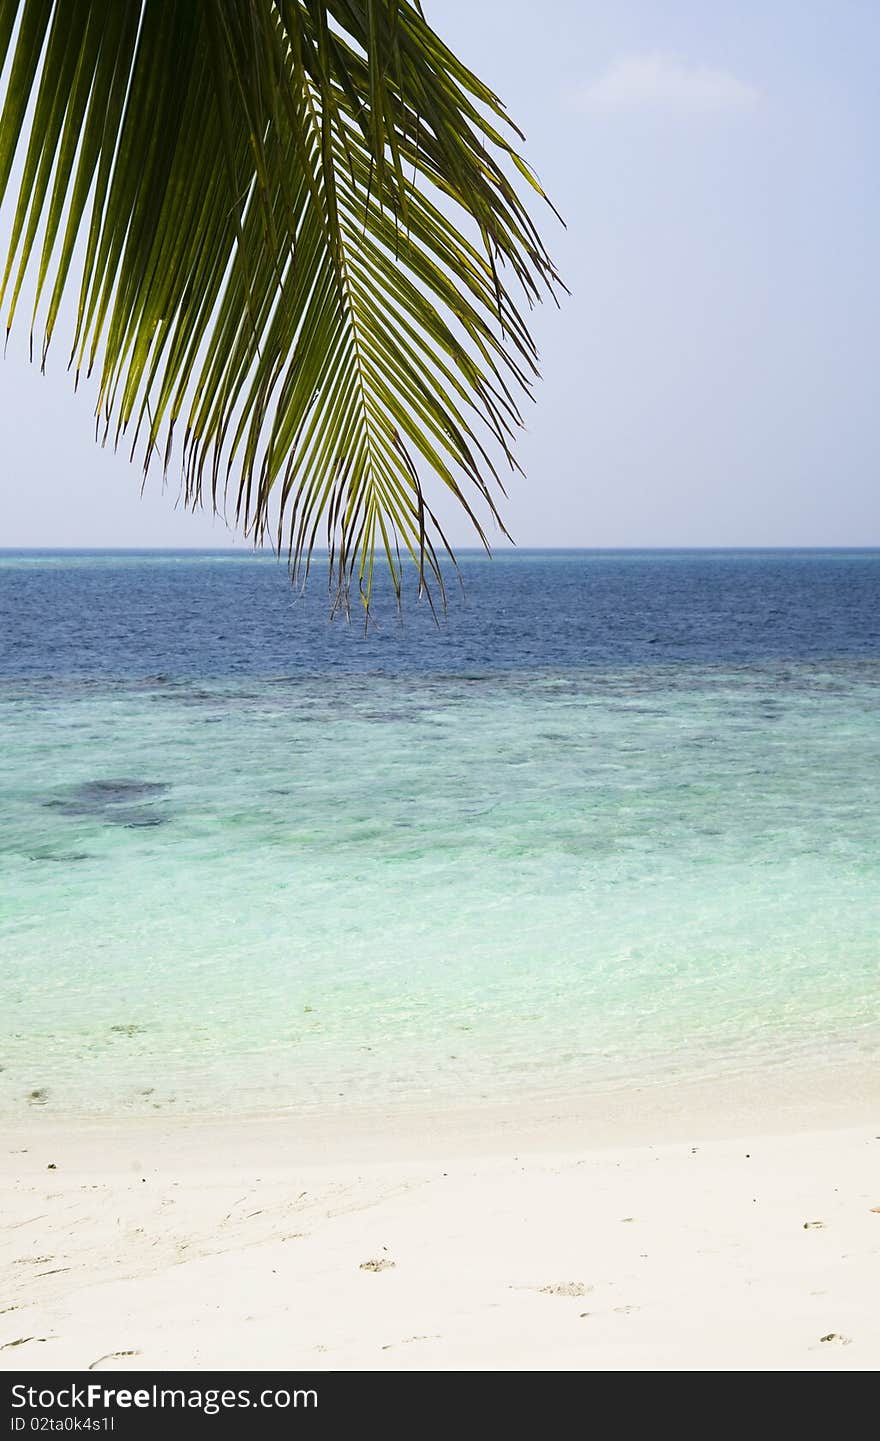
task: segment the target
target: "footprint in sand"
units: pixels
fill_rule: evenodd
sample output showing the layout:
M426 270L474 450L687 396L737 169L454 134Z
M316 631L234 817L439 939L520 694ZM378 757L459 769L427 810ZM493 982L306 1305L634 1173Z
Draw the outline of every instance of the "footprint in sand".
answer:
M578 1298L584 1296L594 1288L581 1282L569 1282L565 1283L549 1284L535 1288L539 1294Z
M405 1338L397 1343L387 1343L380 1348L384 1351L393 1350L395 1345L406 1345L416 1343L444 1339L439 1333L434 1333L430 1335L418 1335Z
M122 1350L105 1354L98 1358L89 1365L87 1371L94 1371L105 1361L133 1357L143 1354L138 1350L134 1349Z

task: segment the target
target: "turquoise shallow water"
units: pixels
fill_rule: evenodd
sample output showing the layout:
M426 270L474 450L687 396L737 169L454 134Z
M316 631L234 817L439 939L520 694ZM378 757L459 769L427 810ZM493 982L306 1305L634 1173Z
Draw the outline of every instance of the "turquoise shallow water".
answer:
M112 571L122 619L105 610L105 632L119 624L129 641L78 646L71 596L81 608L81 636L101 622L74 569L93 575L105 562L17 559L0 564L18 643L4 651L0 757L0 1012L3 1030L0 1106L9 1115L35 1107L58 1112L295 1110L568 1093L716 1076L829 1058L867 1059L877 1047L880 830L875 794L880 754L880 665L864 643L841 655L743 654L739 631L737 658L629 655L615 663L585 647L539 666L455 651L424 653L411 635L386 665L346 631L337 643L362 669L345 669L318 609L292 608L282 580L266 561L231 561L228 570L266 592L301 647L311 626L333 658L304 654L285 672L265 644L225 673L184 674L182 666L140 674L131 618L154 635L162 561L141 561L134 586L120 561ZM37 665L35 604L71 634ZM191 649L218 618L192 581ZM221 625L237 633L235 605L254 623L247 602L230 592ZM21 574L43 582L21 605ZM669 621L655 611L648 632Z

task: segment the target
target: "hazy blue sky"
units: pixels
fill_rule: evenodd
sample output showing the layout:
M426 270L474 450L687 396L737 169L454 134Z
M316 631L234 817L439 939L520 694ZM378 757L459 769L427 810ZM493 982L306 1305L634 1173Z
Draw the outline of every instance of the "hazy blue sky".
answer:
M514 484L505 512L516 541L525 545L632 545L880 544L878 370L880 342L880 205L878 195L880 4L872 0L543 0L425 0L429 18L460 54L500 92L528 137L527 153L569 224L564 233L547 217L546 234L573 295L559 314L546 307L536 320L545 375L520 449L529 479ZM191 545L228 543L228 533L208 516L186 515L154 478L141 499L138 473L121 457L94 447L89 401L71 396L63 344L58 342L45 379L24 363L24 326L0 371L0 545ZM453 519L452 538L466 541L466 525Z

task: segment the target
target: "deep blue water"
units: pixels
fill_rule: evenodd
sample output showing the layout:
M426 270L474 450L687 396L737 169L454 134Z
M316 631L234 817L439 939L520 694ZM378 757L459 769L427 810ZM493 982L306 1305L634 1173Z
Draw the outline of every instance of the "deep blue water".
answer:
M270 557L238 552L68 553L0 552L0 673L9 676L265 676L329 671L479 673L550 667L659 665L668 662L740 664L769 659L800 660L876 657L880 652L880 550L816 551L519 552L487 558L470 554L461 559L462 588L450 572L448 617L438 626L410 588L400 621L390 600L379 595L376 623L365 637L359 614L330 624L328 591L317 566L304 599L293 593L283 566Z

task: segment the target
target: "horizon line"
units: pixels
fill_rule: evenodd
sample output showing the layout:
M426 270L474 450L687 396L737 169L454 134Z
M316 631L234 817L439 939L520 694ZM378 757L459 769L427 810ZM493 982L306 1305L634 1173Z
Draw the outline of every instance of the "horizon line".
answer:
M871 544L841 543L778 544L774 543L733 545L719 544L684 545L546 545L511 545L489 550L479 546L463 546L441 552L452 560L454 556L478 556L490 560L500 556L512 556L529 554L678 553L742 553L819 551L832 553L853 551L868 552L880 550L879 542ZM284 559L284 555L269 547L226 546L120 545L0 545L0 555L32 554L209 554Z

